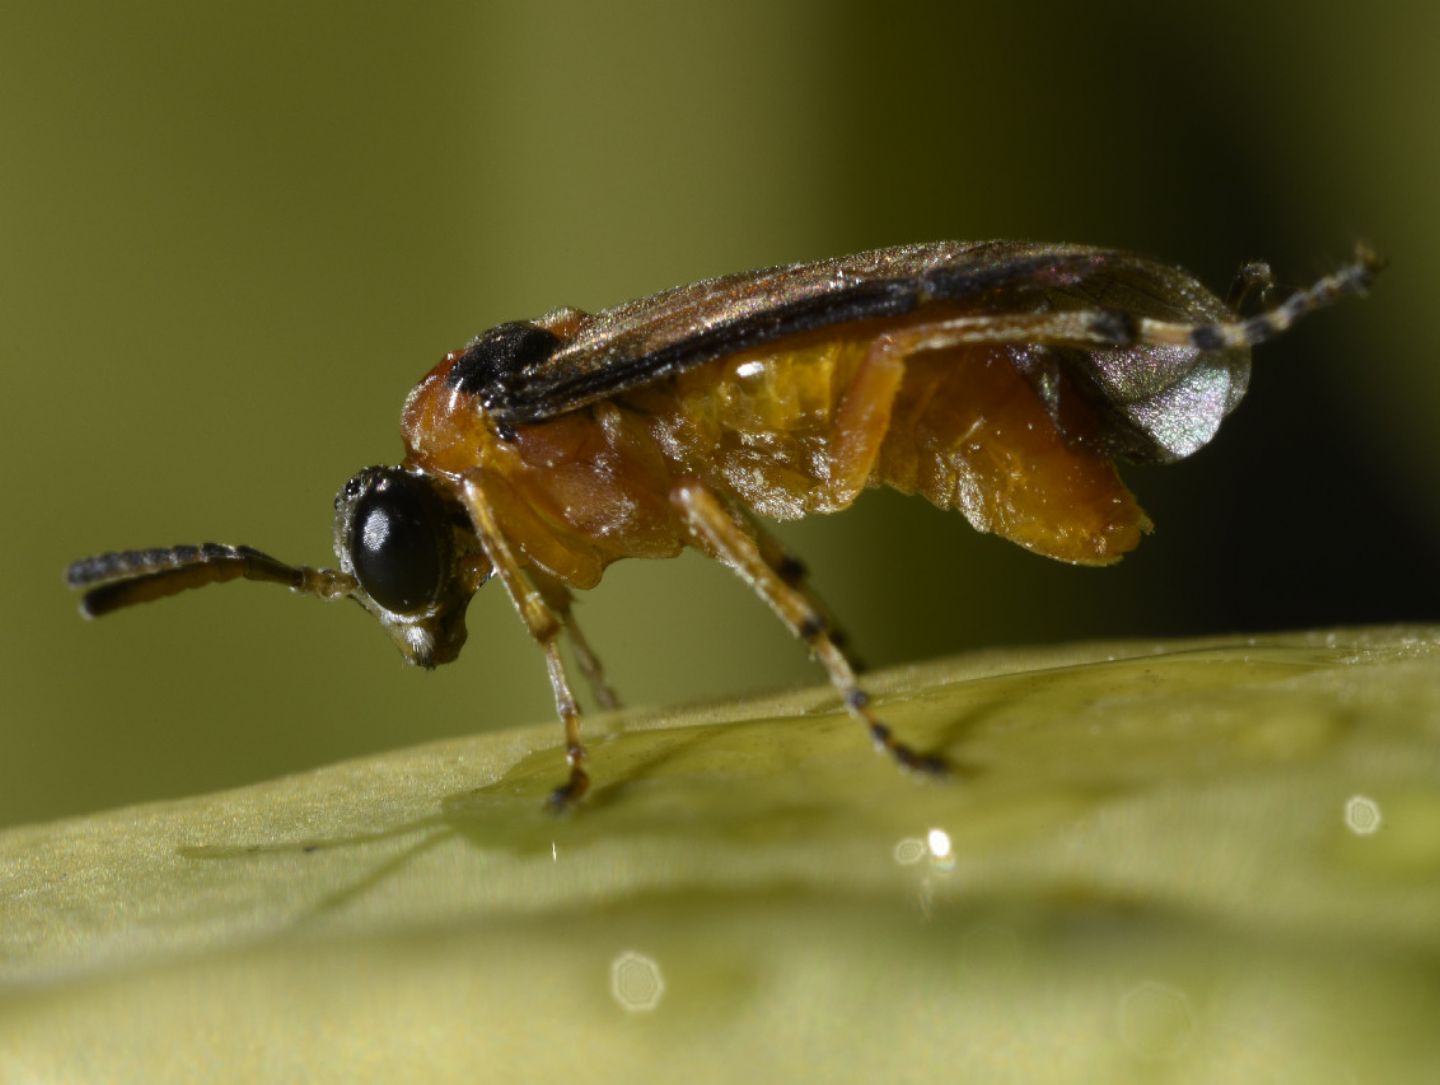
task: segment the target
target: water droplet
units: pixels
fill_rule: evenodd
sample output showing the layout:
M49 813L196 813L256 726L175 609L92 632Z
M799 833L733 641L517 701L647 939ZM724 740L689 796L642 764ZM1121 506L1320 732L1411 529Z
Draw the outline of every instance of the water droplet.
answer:
M893 848L893 857L896 863L903 865L912 865L920 861L926 854L926 843L917 837L906 837L898 841Z
M664 994L665 984L659 965L654 959L633 950L627 950L616 957L611 963L611 991L614 998L627 1012L636 1013L651 1012L657 1008Z
M1351 833L1362 836L1367 836L1376 832L1383 822L1379 804L1373 799L1364 795L1356 794L1347 799L1344 808L1344 820Z
M1126 991L1120 998L1117 1007L1117 1028L1122 1041L1133 1053L1150 1058L1171 1058L1181 1053L1191 1042L1195 1029L1195 1018L1189 997L1183 990L1157 981L1147 980Z

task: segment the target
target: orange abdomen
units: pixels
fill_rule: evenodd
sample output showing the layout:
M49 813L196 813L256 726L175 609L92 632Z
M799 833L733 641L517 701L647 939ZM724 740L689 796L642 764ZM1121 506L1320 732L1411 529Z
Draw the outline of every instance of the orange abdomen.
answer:
M888 408L861 419L877 440L866 442L845 431L857 416L849 401L877 395L875 382L865 380L863 366L870 349L871 337L835 337L832 333L790 347L741 354L705 365L634 397L670 448L681 449L692 473L737 494L748 507L779 520L846 508L858 494L840 460L856 444L875 449L859 478L864 485L889 485L902 492L922 495L941 508L960 510L977 530L994 533L1053 558L1087 564L1111 563L1135 546L1151 525L1105 453L1068 443L1006 346L971 346L919 353L904 360L904 372Z

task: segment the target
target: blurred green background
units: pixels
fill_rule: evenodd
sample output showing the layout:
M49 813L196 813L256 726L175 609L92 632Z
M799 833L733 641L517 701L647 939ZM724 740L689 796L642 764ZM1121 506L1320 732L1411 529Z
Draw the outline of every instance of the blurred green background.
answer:
M1262 351L1250 397L1212 447L1184 465L1126 473L1158 525L1155 536L1118 568L1085 571L1042 561L913 500L871 493L851 513L784 529L872 666L933 657L974 647L1107 636L1170 635L1440 616L1440 361L1433 315L1440 270L1439 10L1427 5L1070 5L676 4L595 5L8 5L0 15L0 433L7 473L3 522L0 825L235 785L382 748L545 718L552 711L542 662L496 588L475 601L463 660L430 675L407 668L368 617L249 584L210 590L84 625L60 580L67 560L103 549L212 540L251 543L293 561L327 564L333 491L359 466L398 459L398 413L407 389L446 352L489 325L566 304L595 308L711 274L919 239L1007 237L1080 241L1140 249L1184 265L1222 291L1242 260L1266 257L1289 285L1333 268L1362 236L1394 260L1371 299L1318 317ZM616 566L582 613L620 691L635 702L690 700L820 679L800 648L727 572L692 558Z

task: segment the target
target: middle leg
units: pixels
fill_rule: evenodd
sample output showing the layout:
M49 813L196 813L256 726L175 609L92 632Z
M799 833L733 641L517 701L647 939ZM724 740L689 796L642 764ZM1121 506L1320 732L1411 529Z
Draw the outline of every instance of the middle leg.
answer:
M603 711L621 708L621 700L606 678L603 666L584 635L574 614L574 599L569 589L562 583L538 570L530 569L530 578L550 609L559 617L569 642L574 659L582 675L589 686L596 703Z

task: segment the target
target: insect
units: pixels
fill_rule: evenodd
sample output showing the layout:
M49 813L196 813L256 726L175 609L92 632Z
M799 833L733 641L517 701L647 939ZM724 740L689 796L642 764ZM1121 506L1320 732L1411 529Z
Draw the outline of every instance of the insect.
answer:
M194 587L241 578L277 583L326 600L353 598L380 621L409 663L429 668L456 659L466 638L465 610L476 589L498 578L544 657L564 732L569 776L550 798L561 809L582 797L589 785L579 712L560 652L562 636L602 707L618 704L573 615L571 591L594 587L609 564L623 558L669 558L692 546L725 564L747 582L822 664L848 710L902 767L939 773L944 763L905 744L877 717L802 566L758 522L844 510L868 486L886 485L964 514L972 525L1052 558L1093 566L1114 562L1136 545L1151 524L1116 472L1115 460L1169 463L1204 446L1246 391L1251 347L1284 331L1299 317L1367 287L1383 261L1360 247L1353 262L1256 315L1242 316L1240 296L1271 284L1264 264L1243 268L1232 302L1222 301L1181 270L1142 256L1099 248L992 241L917 244L727 276L683 286L591 315L571 308L493 327L445 358L410 392L402 411L403 463L365 468L345 483L334 502L335 570L289 565L249 547L212 544L109 553L71 564L67 577L90 617Z

